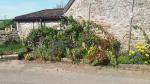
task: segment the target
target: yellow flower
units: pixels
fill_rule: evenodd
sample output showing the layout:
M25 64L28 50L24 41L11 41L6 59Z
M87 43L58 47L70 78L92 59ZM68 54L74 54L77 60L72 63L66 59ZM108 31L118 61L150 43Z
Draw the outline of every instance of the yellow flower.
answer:
M139 49L138 51L142 53L146 52L144 51L146 50Z
M149 54L145 54L146 57L149 57Z
M137 45L136 48L139 49L146 49L146 47L141 45Z
M146 47L144 46L140 46L141 49L146 49Z
M135 54L135 51L131 50L128 52L131 54Z
M135 46L137 47L135 48L140 49L140 46L138 45Z

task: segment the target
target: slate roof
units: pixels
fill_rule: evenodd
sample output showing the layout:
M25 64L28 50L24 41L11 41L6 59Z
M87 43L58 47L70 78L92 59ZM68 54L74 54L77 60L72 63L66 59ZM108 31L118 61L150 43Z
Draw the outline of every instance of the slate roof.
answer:
M13 20L17 21L21 21L30 20L28 21L33 20L57 20L63 18L63 13L64 15L63 9L45 9L47 10L42 10L40 11L27 14L15 17L15 19Z

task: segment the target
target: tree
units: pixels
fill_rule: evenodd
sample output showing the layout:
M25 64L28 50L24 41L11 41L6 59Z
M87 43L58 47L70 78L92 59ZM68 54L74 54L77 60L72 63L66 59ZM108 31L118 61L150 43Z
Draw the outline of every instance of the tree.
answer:
M6 28L6 27L10 27L10 24L11 26L14 22L11 20L3 20L1 21L0 22L0 30L2 30Z

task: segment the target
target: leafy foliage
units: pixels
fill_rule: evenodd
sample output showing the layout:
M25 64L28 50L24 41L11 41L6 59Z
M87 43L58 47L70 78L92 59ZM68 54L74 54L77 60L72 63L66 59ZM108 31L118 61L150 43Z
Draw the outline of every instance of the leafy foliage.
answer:
M107 55L109 60L110 60L110 64L114 66L118 65L118 61L116 55L114 55L112 51L107 51Z
M149 45L145 45L140 43L135 43L137 44L130 44L131 48L131 51L130 49L129 54L122 54L122 55L118 57L118 62L121 64L150 64L150 52Z
M43 46L48 47L51 42L55 40L56 40L56 38L58 31L56 29L48 28L38 28L40 29L36 29L31 32L28 36L26 41L26 45L34 47L42 46L45 45Z
M138 43L134 45L132 44L130 44L132 48L129 52L130 54L128 55L132 58L131 59L130 61L134 64L149 64L150 62L150 54L149 45L144 45L140 43Z
M86 22L80 23L73 19L73 17L66 17L66 19L62 20L61 21L61 25L65 27L65 29L63 30L56 30L52 28L43 28L37 29L32 31L27 38L26 42L27 46L31 46L36 49L38 49L42 47L47 49L44 51L40 52L40 58L44 59L41 56L45 55L47 59L50 60L61 61L62 56L63 57L67 57L71 59L72 59L73 62L78 63L82 62L82 60L88 60L90 64L94 65L103 64L108 64L109 62L106 51L109 49L109 50L113 52L114 55L116 55L119 50L120 45L118 45L117 40L107 39L101 39L100 37L96 36L96 33L91 29L96 28L98 28L103 30L103 31L103 32L107 33L108 37L112 37L105 31L103 29L102 26L97 25L91 22ZM41 54L45 52L46 54Z
M132 58L127 54L125 55L123 55L119 56L117 60L119 64L131 64L130 59Z
M11 20L2 20L4 21L0 21L0 30L4 30L4 28L8 27L12 24L13 24L15 23Z
M74 48L73 50L72 48L71 54L72 54L71 58L74 62L79 63L81 62L81 58L82 60L85 56L87 52L84 48Z

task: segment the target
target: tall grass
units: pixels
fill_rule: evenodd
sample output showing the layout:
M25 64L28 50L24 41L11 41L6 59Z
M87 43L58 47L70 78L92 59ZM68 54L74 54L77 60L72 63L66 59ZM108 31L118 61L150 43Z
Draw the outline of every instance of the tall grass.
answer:
M0 51L5 52L16 52L23 51L21 50L25 47L20 43L19 44L15 44L11 45L13 44L9 45L1 44L0 47Z
M22 51L23 51L24 47L23 43L22 42L18 36L14 36L11 35L7 36L6 41L4 43L0 44L0 53L5 54L13 54L18 53Z

